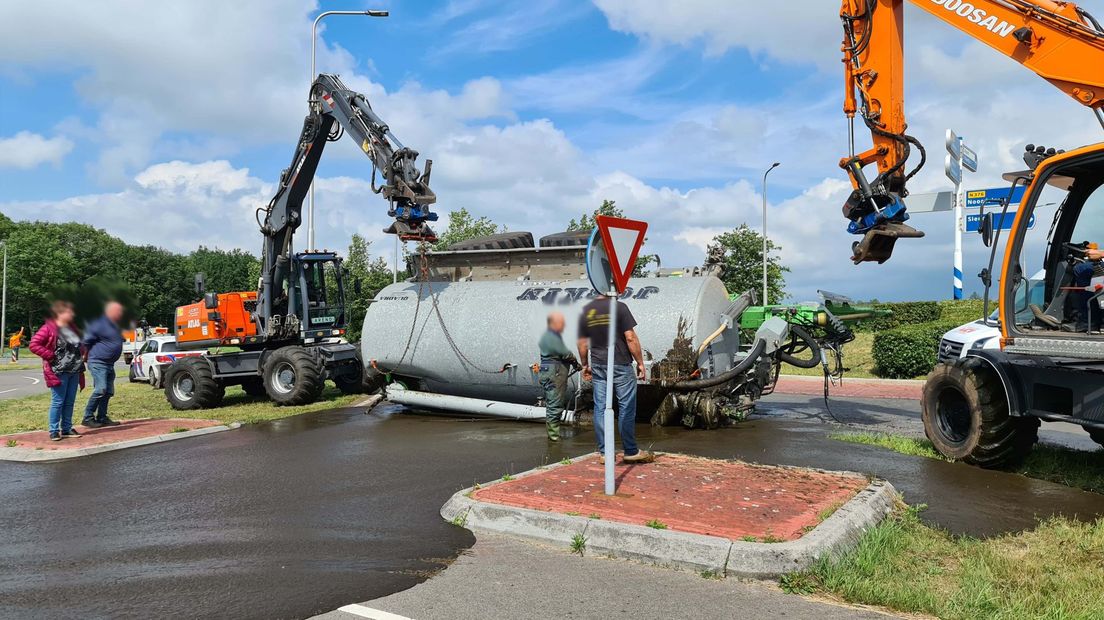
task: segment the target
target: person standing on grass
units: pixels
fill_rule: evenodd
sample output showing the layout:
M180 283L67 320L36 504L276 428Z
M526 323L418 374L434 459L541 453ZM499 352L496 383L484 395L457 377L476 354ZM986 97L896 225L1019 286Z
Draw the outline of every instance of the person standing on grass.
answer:
M119 425L108 417L108 405L110 398L114 395L115 365L121 356L123 345L123 337L119 324L122 320L124 309L122 305L115 301L109 301L105 306L103 315L88 324L83 342L87 350L88 368L93 378L94 388L85 409L82 425L91 428Z
M49 412L49 431L51 440L56 441L66 437L79 437L79 433L72 428L72 422L76 393L85 387L83 353L80 333L74 325L75 312L71 303L66 301L55 301L51 307L51 315L30 340L30 350L42 360L44 379L52 394Z
M9 340L9 346L11 350L11 363L18 363L19 351L22 345L22 340L24 333L24 329L22 326L18 332L14 333Z
M608 334L610 323L610 298L601 294L583 308L578 327L578 352L583 365L583 380L592 378L594 407L594 424L599 455L604 454L604 409L607 389L613 389L617 407L616 421L619 428L624 452L623 462L627 464L652 462L655 458L650 452L638 449L635 436L637 381L645 379L645 370L641 344L634 329L637 324L627 306L620 301L616 302L618 332L615 336L613 377L607 377ZM635 359L636 365L635 372L632 363Z

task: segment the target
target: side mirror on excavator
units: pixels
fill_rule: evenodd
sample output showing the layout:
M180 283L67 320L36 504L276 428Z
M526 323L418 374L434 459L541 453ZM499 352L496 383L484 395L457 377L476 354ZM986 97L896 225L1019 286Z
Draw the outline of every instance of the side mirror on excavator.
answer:
M211 310L215 310L219 307L219 302L218 297L216 293L204 293L204 304L206 309Z
M978 232L982 237L983 244L987 247L991 246L992 242L994 223L993 213L987 213L982 216L979 227Z

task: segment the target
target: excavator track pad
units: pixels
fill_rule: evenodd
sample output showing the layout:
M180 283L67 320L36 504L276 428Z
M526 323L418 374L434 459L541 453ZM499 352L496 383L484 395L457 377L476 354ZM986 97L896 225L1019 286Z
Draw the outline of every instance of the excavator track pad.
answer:
M900 238L919 238L924 237L925 233L905 224L894 222L880 224L865 232L862 240L853 243L852 248L853 253L852 260L855 265L864 262L876 262L880 264L885 262L891 257L896 241Z

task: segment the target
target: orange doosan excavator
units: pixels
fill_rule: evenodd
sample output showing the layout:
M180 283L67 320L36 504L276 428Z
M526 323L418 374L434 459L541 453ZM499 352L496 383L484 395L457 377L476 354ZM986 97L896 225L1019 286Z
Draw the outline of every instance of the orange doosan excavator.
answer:
M432 241L436 238L428 224L438 218L430 208L437 198L429 186L431 163L428 159L422 171L414 166L419 153L402 145L361 94L351 90L335 75L319 74L310 89L309 108L290 167L283 171L276 193L267 206L257 210L257 221L264 240L257 291L205 292L201 275L196 278L202 301L177 308L174 333L180 349L216 349L206 355L178 358L165 374L165 394L172 406L178 409L209 408L221 403L226 386L239 385L251 395L267 395L278 404L299 405L317 400L327 378L347 393L361 390L364 371L356 347L343 339L346 328L345 279L341 259L335 252L312 249L295 251L293 237L301 222L302 205L326 144L348 134L372 162L372 190L387 200L393 223L384 231L405 240ZM353 282L353 290L359 295L359 282Z
M991 248L989 266L981 272L987 307L991 288L996 285L1000 306L994 318L1000 325L999 347L976 346L963 355L951 350L926 380L921 410L927 435L942 454L988 468L1006 465L1023 458L1036 442L1040 420L1065 421L1083 426L1097 443L1104 445L1104 267L1092 243L1104 240L1104 142L1065 151L1028 145L1023 157L1028 169L1004 175L1014 189L1027 186L1005 241L998 277L993 276L1003 226L994 226L994 213L982 213L982 241ZM852 125L850 154L841 161L855 188L843 208L851 232L863 236L853 247L853 262L888 260L898 238L924 235L906 224L906 184L925 161L921 142L907 134L903 98L903 32L905 0L843 0L841 12L846 86L844 110ZM908 0L916 6L1028 68L1090 110L1104 126L1104 30L1094 17L1072 2L1057 0ZM1025 265L1026 234L1040 204L1060 204L1051 222L1041 265ZM854 152L854 116L858 114L873 136L872 149ZM868 164L877 164L877 175L869 180L863 170ZM915 149L920 164L910 169L906 161ZM1023 275L1038 272L1046 274L1037 282ZM1011 218L1006 200L999 210Z

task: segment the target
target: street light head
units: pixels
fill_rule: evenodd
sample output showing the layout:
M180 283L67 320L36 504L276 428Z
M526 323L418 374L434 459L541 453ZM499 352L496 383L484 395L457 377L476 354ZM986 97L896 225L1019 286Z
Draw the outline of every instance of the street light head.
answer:
M378 17L389 17L389 11L385 10L368 10L364 12L367 16Z
M771 167L772 169L777 167L781 165L781 163L779 162L774 162Z

